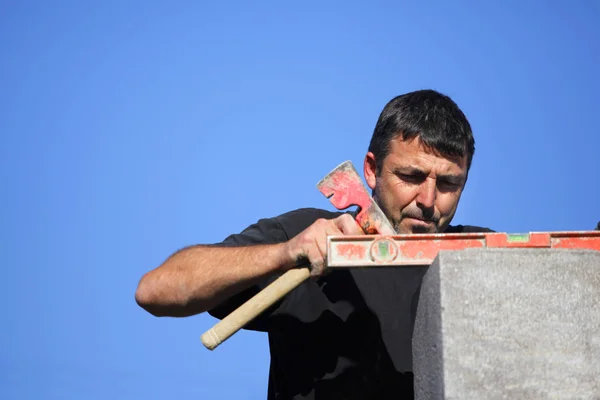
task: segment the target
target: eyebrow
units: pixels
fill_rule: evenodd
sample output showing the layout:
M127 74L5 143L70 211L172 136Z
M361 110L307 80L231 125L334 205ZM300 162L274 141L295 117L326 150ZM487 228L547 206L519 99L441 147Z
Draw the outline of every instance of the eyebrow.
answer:
M426 176L427 174L426 172L416 167L410 166L404 167L397 167L393 169L393 173L397 175L407 175L422 176ZM452 184L461 184L464 180L465 176L462 174L441 174L437 175L437 179L445 181Z
M461 174L457 175L453 174L441 174L443 175L438 175L438 180L442 180L451 184L455 184L457 185L462 184L465 178L465 176Z
M404 175L402 174L409 175L427 175L426 172L418 168L409 166L405 166L407 167L396 167L393 169L393 173L397 175Z

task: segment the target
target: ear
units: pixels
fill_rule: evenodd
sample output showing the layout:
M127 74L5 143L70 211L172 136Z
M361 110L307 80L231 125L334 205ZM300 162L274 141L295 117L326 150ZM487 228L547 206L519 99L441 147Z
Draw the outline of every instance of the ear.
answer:
M376 180L377 170L375 157L372 152L368 152L365 157L364 162L364 176L367 184L373 191L376 186Z

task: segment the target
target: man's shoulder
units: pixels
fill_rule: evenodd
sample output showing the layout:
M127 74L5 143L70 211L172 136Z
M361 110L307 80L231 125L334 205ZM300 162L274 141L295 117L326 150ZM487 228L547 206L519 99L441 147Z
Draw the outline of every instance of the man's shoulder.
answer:
M350 211L333 211L317 208L300 208L284 213L273 218L282 228L285 232L288 238L295 236L307 228L313 223L319 219L333 219Z
M443 232L446 233L477 233L496 232L490 228L477 226L469 225L451 225Z
M224 245L244 245L255 244L276 243L288 240L295 236L311 225L312 223L321 218L332 219L344 213L342 212L335 212L322 209L312 208L300 208L275 216L262 218L250 225L240 232L230 235L223 241L217 244Z
M313 222L318 219L322 218L327 219L332 219L350 211L333 211L317 208L305 207L307 208L300 208L286 212L275 217L275 219L280 221L284 220L289 221L300 221L313 220Z
M319 208L306 207L304 208L299 208L271 217L261 219L248 227L242 232L238 234L232 235L223 242L225 244L238 244L275 243L291 239L303 231L319 219L333 219L343 214L347 213L354 216L354 212L349 210L341 211L332 211ZM445 233L470 233L493 232L493 230L483 227L471 225L451 225L446 229Z
M348 210L344 211L333 211L317 208L300 208L284 213L270 219L277 223L285 232L287 237L290 238L301 232L317 220L322 218L327 219L333 219L345 213L349 213L353 215L353 212ZM465 225L459 224L457 225L451 225L446 229L445 233L477 233L496 232L490 228L473 225Z

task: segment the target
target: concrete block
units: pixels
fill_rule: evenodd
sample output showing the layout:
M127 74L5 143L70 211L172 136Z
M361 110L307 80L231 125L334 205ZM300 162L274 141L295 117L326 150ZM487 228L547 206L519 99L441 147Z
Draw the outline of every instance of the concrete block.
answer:
M521 249L470 249L461 251L445 251L440 253L423 278L416 315L413 336L413 365L416 399L600 399L600 252L582 250Z

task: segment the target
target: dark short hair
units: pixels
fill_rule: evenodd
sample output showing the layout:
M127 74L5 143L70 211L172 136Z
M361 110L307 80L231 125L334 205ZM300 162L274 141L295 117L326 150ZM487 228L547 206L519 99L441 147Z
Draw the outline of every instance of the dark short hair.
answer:
M418 136L425 146L445 157L460 157L467 156L467 170L469 170L475 149L475 144L470 124L461 110L451 98L434 90L427 89L415 91L398 96L389 101L381 112L369 145L369 151L375 155L378 175L381 170L383 162L389 151L389 142L401 134L403 140L409 140Z

